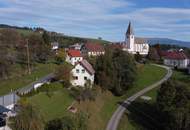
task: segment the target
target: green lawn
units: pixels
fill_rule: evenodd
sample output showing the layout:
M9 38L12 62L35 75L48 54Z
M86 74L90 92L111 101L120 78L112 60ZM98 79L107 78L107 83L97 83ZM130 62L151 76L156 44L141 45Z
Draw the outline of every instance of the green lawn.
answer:
M153 109L154 109L156 101L157 93L159 89L159 87L158 87L146 93L145 96L148 96L152 98L153 99L149 101L145 101L139 98L136 100L136 104L133 105L140 109L146 114L157 120L160 120L155 118L157 118L156 113ZM133 116L126 114L123 116L119 125L119 129L117 130L122 130L129 129L127 130L144 129L148 129L144 127L142 125L138 120L146 120L146 117L140 118L145 115L141 115L141 113L135 112L133 112ZM185 83L190 85L190 76L185 73L186 72L177 71L173 71L172 79L174 79ZM134 115L137 118L139 119L137 120L135 120ZM149 122L147 122L147 124L152 124Z
M33 73L31 75L27 75L21 76L16 75L16 73L19 73L19 70L15 71L15 76L13 78L6 80L4 80L0 81L0 95L6 94L10 92L12 90L16 90L16 89L24 87L34 81L41 77L42 77L52 72L54 72L55 69L57 65L53 64L37 64L37 66ZM17 66L16 68L18 68Z
M67 108L71 105L74 100L69 94L68 92L69 91L62 87L63 86L59 83L53 83L52 86L59 90L52 93L52 96L50 97L45 93L40 93L34 96L29 98L29 101L37 107L41 112L46 122L47 121L55 118L62 117L68 113Z

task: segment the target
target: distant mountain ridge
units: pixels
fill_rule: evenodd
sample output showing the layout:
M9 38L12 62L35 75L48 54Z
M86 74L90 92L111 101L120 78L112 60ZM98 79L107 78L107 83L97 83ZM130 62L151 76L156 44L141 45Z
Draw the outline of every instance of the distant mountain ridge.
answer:
M159 43L160 44L168 44L181 46L190 48L188 47L190 47L190 42L186 41L177 40L166 38L143 38L146 39L149 44L152 45Z

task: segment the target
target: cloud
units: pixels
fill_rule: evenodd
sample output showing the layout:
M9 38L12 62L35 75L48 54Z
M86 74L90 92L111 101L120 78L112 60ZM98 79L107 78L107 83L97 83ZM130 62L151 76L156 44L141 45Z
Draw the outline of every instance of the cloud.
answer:
M101 36L106 39L111 40L122 40L128 24L128 22L130 19L133 23L136 34L142 36L156 36L158 33L158 37L166 37L190 40L186 34L189 34L190 20L190 9L177 8L153 7L146 7L146 8L137 6L139 3L134 3L130 1L122 0L32 0L28 1L24 0L0 0L0 3L7 6L0 6L0 23L6 23L15 25L26 26L41 26L47 29L62 32L70 35L74 35L88 37L95 37ZM115 13L115 10L119 10L119 12Z

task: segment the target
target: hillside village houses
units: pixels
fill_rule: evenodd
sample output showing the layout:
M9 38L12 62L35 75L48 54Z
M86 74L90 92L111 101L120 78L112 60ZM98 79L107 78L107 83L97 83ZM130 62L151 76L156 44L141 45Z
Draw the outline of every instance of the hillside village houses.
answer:
M88 61L84 59L84 60L78 62L74 67L71 72L73 77L71 80L71 84L74 86L80 86L84 87L86 83L90 82L88 83L90 83L90 87L94 82L94 79L95 71L90 63L88 63Z
M88 56L97 56L104 55L105 54L105 50L103 45L96 43L87 43L83 45L81 50L83 54L87 55Z
M80 51L79 50L69 49L67 52L66 58L66 62L70 63L70 64L74 65L78 62L83 60L83 57Z
M181 48L180 50L170 50L166 52L163 53L162 51L162 56L164 60L164 64L168 66L170 66L180 69L187 69L190 62L189 58L184 52Z
M82 55L80 50L68 49L70 50L67 50L66 62L67 62L73 65L73 69L71 71L72 79L71 77L70 81L73 86L80 86L84 87L87 82L89 82L91 86L94 82L94 78L95 72L92 66L88 61L84 59Z
M84 56L90 56L88 57L94 56L92 57L97 56L104 55L105 53L104 45L96 43L92 43L88 42L84 44L79 44L79 43L69 46L68 50L65 52L67 52L66 61L74 66L72 70L71 71L73 77L72 78L70 81L73 86L84 86L87 81L91 81L90 82L92 85L94 82L94 76L95 72L92 66L88 61L84 59ZM124 43L122 44L114 44L121 46L124 51L128 51L129 53L134 54L138 53L142 55L147 55L149 51L149 45L142 40L141 41L137 40L135 40L134 33L130 22L126 33L126 39Z
M126 51L127 51L132 54L136 54L139 53L141 55L147 55L149 51L149 44L147 43L143 40L135 39L134 32L130 21L128 27L126 34L125 35L125 41L126 42L122 43L123 46L123 50Z

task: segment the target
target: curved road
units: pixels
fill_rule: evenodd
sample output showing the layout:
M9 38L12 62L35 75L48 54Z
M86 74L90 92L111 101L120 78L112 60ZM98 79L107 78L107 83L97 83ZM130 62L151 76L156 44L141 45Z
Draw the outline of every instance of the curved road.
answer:
M108 123L106 130L116 130L122 116L126 109L125 104L129 104L128 105L135 100L140 96L141 96L152 89L157 87L165 81L169 79L172 75L172 71L171 68L165 66L153 64L155 65L166 69L167 71L167 73L164 78L163 78L159 81L149 86L148 86L144 89L138 92L125 100L117 109L112 116Z

